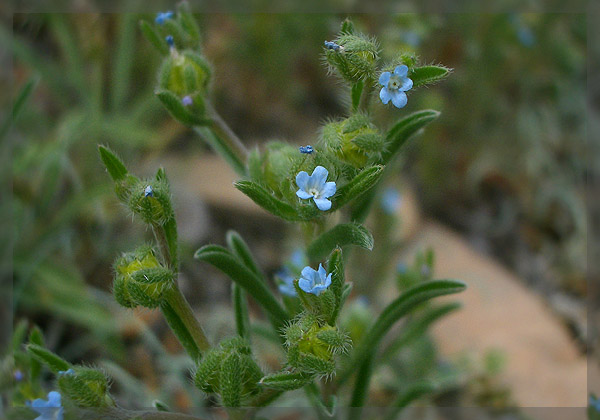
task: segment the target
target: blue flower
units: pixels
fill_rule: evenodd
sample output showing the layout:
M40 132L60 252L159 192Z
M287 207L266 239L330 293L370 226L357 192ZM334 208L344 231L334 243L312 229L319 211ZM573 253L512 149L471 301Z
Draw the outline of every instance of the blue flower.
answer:
M300 248L296 248L290 257L290 260L291 264L299 270L306 262L306 257L303 250Z
M398 191L394 188L389 187L385 190L381 198L381 206L385 213L391 215L396 213L400 206L401 202L401 197Z
M69 369L65 371L59 371L58 374L59 376L68 375L73 375L75 374L74 370L70 368L71 369Z
M191 96L187 95L182 98L182 104L185 106L189 106L193 104L193 100Z
M328 288L331 283L332 274L327 274L326 270L319 263L318 271L313 269L309 266L304 267L301 273L301 277L298 282L299 287L305 292L313 294L318 296L323 291Z
M165 21L172 18L174 14L172 11L166 11L168 12L163 12L157 13L157 15L155 19L155 22L160 25L162 25L166 22Z
M61 405L61 397L60 393L55 391L49 392L47 397L48 399L47 401L43 399L39 398L35 400L30 403L30 407L35 411L41 415L34 420L63 420L63 408Z
M170 47L174 47L174 39L172 35L169 35L165 37L165 39L167 43Z
M296 183L299 189L296 193L297 196L302 199L308 199L312 198L320 211L326 211L330 209L332 205L331 201L327 199L336 193L336 182L326 182L328 175L328 170L321 166L317 166L310 177L306 171L299 172L296 177Z
M593 408L595 411L600 412L600 399L596 398L594 395L590 395L589 400L589 406Z
M16 382L20 382L24 378L24 374L18 369L13 372L13 377Z
M380 98L384 104L388 104L391 99L394 106L398 108L404 107L407 103L407 97L405 93L413 87L413 81L407 77L408 71L408 67L405 65L400 65L395 68L394 73L384 72L380 75L379 82L383 87L380 92Z
M144 192L144 196L147 197L153 197L154 195L153 189L152 186L148 185L145 189Z
M300 148L299 149L302 154L309 154L313 153L314 149L311 145L306 145L308 146L300 146Z
M294 287L294 278L290 272L287 268L283 268L275 274L276 278L279 280L278 288L281 293L287 296L294 297L298 296Z

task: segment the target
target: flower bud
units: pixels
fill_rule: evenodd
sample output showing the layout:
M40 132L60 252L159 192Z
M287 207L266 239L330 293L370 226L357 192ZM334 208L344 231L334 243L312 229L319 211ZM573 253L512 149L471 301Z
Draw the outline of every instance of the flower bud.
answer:
M167 180L137 180L129 190L128 203L128 207L132 210L134 214L139 215L145 223L161 226L167 223L170 219L174 217L171 203L170 190Z
M378 46L375 40L367 37L362 34L357 34L343 33L337 38L325 46L325 57L330 67L335 70L346 80L351 83L356 83L365 80L374 80L376 71L375 67L378 57Z
M379 131L370 121L368 116L359 113L353 115L346 119L339 121L334 121L327 124L322 128L320 140L323 148L330 152L343 162L350 165L355 168L360 169L365 167L369 161L376 161L384 149L385 145L384 138Z
M109 386L109 379L102 371L95 369L83 367L75 367L64 372L59 372L57 383L62 395L66 396L80 407L101 407L109 405L112 401L108 394Z
M117 301L123 306L129 308L133 308L137 306L141 306L149 308L155 308L160 304L165 290L172 286L175 274L170 270L160 265L151 247L143 246L134 252L125 254L115 262L115 270L116 274L113 286L113 292Z
M198 92L205 94L208 88L212 72L208 63L201 55L191 51L187 51L179 52L173 48L170 55L165 60L159 74L159 84L161 89L169 90L178 96L182 98L187 95L191 95Z

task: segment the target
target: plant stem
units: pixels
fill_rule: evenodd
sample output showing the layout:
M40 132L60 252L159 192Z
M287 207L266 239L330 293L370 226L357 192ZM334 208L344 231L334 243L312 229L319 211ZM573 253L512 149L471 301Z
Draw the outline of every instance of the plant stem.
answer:
M152 225L152 230L154 234L156 240L158 244L166 266L172 268L172 260L165 231L161 226Z
M369 78L364 81L364 86L362 92L360 101L359 106L359 110L360 110L366 113L368 112L369 105L371 96L371 92L373 85L373 81Z
M176 284L174 287L165 293L165 301L168 307L163 307L163 312L169 324L184 346L189 353L189 344L183 341L189 341L190 337L196 348L201 352L205 352L211 348L210 344L201 326L195 317L189 304ZM175 320L170 315L169 310L171 310L185 328L185 331L180 331L179 325L175 325ZM194 359L199 356L190 354ZM188 337L185 336L185 332L190 336Z

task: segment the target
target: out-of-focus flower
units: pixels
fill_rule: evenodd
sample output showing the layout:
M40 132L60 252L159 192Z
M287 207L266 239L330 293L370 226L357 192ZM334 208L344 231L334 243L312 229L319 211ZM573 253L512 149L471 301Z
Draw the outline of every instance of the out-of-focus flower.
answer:
M279 281L278 288L281 293L287 296L296 297L297 295L293 282L294 282L294 278L286 267L276 273L276 277Z
M331 283L332 274L327 274L327 273L320 263L318 270L314 270L309 266L307 266L302 270L298 285L304 292L319 295L323 291L328 288Z
M380 98L384 104L388 104L391 100L394 106L398 108L403 108L407 103L407 96L405 92L411 89L413 85L413 81L407 77L408 71L408 67L405 65L400 65L395 68L394 73L388 72L384 72L380 75L379 82L383 87L380 92Z
M174 39L172 35L169 35L165 37L165 39L167 43L170 47L174 47Z
M381 198L381 207L385 213L391 215L395 214L398 210L401 204L401 196L399 192L394 188L389 187L385 190Z
M193 100L191 96L187 95L182 98L182 104L185 106L189 106L193 104Z
M172 11L169 11L165 12L161 12L157 13L157 15L155 19L155 22L160 25L163 25L167 20L172 18L174 14Z
M327 169L321 166L317 166L311 175L304 171L299 172L296 177L296 183L299 188L295 195L302 199L308 199L312 198L320 211L326 211L330 209L332 205L331 201L327 199L336 193L336 182L326 182L328 175Z
M63 408L61 404L61 397L60 393L55 391L48 392L47 400L39 398L35 400L30 403L30 407L35 411L41 415L34 420L63 420Z

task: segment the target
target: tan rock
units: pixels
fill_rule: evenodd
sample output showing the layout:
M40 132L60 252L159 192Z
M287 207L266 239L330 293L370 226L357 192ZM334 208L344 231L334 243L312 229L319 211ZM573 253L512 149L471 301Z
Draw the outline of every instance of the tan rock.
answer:
M449 356L466 352L481 356L486 350L501 349L507 358L506 368L501 379L512 388L514 400L522 407L584 407L587 403L587 361L578 351L567 330L551 312L540 297L528 289L510 272L488 257L481 255L455 233L437 224L428 222L416 236L407 256L427 246L432 246L436 253L435 278L450 278L464 280L468 286L466 291L450 298L463 302L463 308L437 324L433 331L439 342L441 351Z

